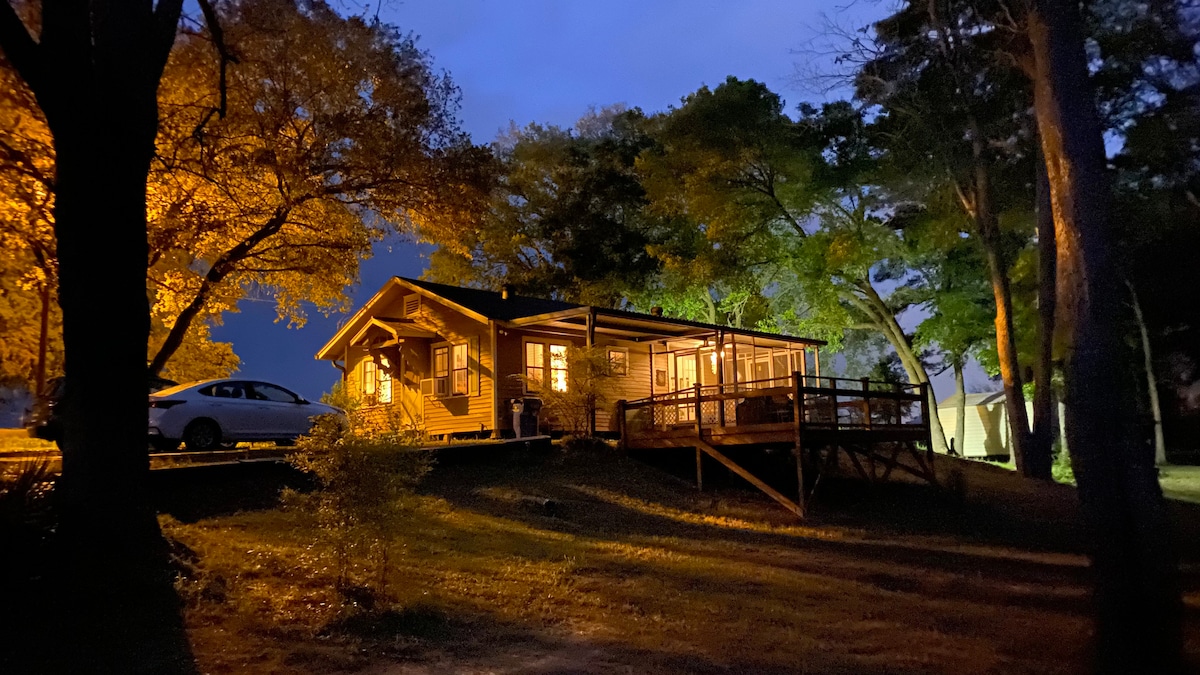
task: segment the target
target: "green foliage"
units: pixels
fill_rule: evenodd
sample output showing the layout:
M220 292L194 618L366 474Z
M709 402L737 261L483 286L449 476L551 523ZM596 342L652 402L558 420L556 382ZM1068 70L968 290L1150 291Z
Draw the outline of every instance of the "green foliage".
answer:
M39 524L45 524L49 518L55 476L48 460L27 460L9 469L0 470L0 532L8 533L6 538L23 529L37 528Z
M645 285L659 269L659 263L648 250L660 235L659 219L644 209L646 195L632 168L639 153L652 144L641 112L614 107L590 113L578 122L575 130L536 124L513 129L494 146L502 176L492 195L485 215L469 230L451 241L428 232L429 239L440 245L431 258L431 277L441 282L497 288L506 283L518 293L537 296L549 293L567 300L605 306L618 306L626 295Z
M332 387L330 391L321 395L320 402L340 409L346 412L347 416L352 416L358 409L361 405L361 400L350 387L346 384L345 380L338 380Z
M385 593L391 541L406 524L407 500L414 487L431 468L431 460L427 452L417 448L417 434L400 430L377 431L369 428L349 427L343 418L335 415L318 417L310 434L298 439L295 452L287 458L292 465L314 477L318 488L309 492L290 490L284 494L285 504L314 516L319 531L336 553L339 586L351 587L351 561L356 557L373 561L377 567L374 577L377 592Z
M1056 443L1053 459L1052 470L1052 477L1054 482L1075 485L1075 478L1069 454L1066 449L1062 447L1060 443Z

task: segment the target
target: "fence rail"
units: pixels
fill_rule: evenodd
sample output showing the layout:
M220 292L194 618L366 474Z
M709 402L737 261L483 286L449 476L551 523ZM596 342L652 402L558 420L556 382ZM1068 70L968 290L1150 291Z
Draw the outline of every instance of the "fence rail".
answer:
M794 373L791 377L714 385L696 385L690 388L620 403L619 420L623 442L647 440L685 430L698 434L751 433L757 430L777 432L792 426L798 435L805 430L911 431L928 433L928 385L901 384L808 375Z

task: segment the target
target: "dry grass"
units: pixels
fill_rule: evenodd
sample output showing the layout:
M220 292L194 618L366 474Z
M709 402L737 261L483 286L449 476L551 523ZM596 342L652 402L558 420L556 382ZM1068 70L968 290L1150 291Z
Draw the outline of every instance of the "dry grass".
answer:
M328 551L313 542L311 525L300 515L277 510L250 512L186 524L168 521L168 531L200 554L200 570L181 586L190 601L188 620L200 669L210 673L634 672L639 673L1072 673L1085 671L1088 633L1085 559L1065 547L989 534L984 515L951 513L957 506L905 493L827 508L804 525L749 493L696 494L687 485L624 459L577 457L512 467L447 466L435 473L413 510L408 534L392 545L391 597L370 612L333 588L334 566ZM902 509L946 510L946 518L892 517ZM553 517L532 497L554 499ZM1190 645L1200 650L1193 625Z
M48 452L57 452L57 447L51 442L30 437L25 429L0 429L0 456L6 453Z

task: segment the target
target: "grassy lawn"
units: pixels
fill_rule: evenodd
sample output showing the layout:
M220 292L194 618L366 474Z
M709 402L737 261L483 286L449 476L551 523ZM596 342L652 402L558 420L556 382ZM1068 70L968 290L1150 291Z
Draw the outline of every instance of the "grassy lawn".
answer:
M57 448L54 443L30 437L25 429L0 428L0 456L6 453L35 451L42 452L56 452Z
M559 456L504 466L458 465L437 468L414 501L406 534L391 543L387 598L368 609L335 590L335 561L303 515L279 509L242 512L184 523L164 515L165 529L200 555L197 570L179 585L188 602L187 622L201 673L559 673L1086 673L1088 638L1086 563L1070 530L1049 516L1017 521L917 487L896 485L868 492L851 484L831 484L816 513L802 525L764 498L740 490L697 493L685 482L616 456ZM1200 653L1200 628L1188 626L1189 650ZM552 498L557 508L551 516L533 498ZM1188 592L1189 607L1200 608L1200 593ZM359 565L360 582L373 572Z

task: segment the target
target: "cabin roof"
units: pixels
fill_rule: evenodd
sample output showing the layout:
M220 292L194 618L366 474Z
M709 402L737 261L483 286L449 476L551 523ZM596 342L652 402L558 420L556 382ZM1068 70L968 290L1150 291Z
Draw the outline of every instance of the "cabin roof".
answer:
M493 321L515 327L535 327L585 331L590 321L596 333L631 341L685 339L699 339L718 333L755 339L761 344L822 346L824 341L721 326L693 321L590 306L554 300L509 294L507 300L500 292L455 286L401 277L394 277L351 317L341 325L338 331L315 356L319 359L334 360L341 358L344 348L376 319L372 309L399 295L415 292L455 309L482 323Z
M406 278L399 278L403 281L425 290L438 297L490 319L506 321L527 317L586 308L586 306L562 301L522 296L511 294L505 300L500 292L471 288L467 288Z

